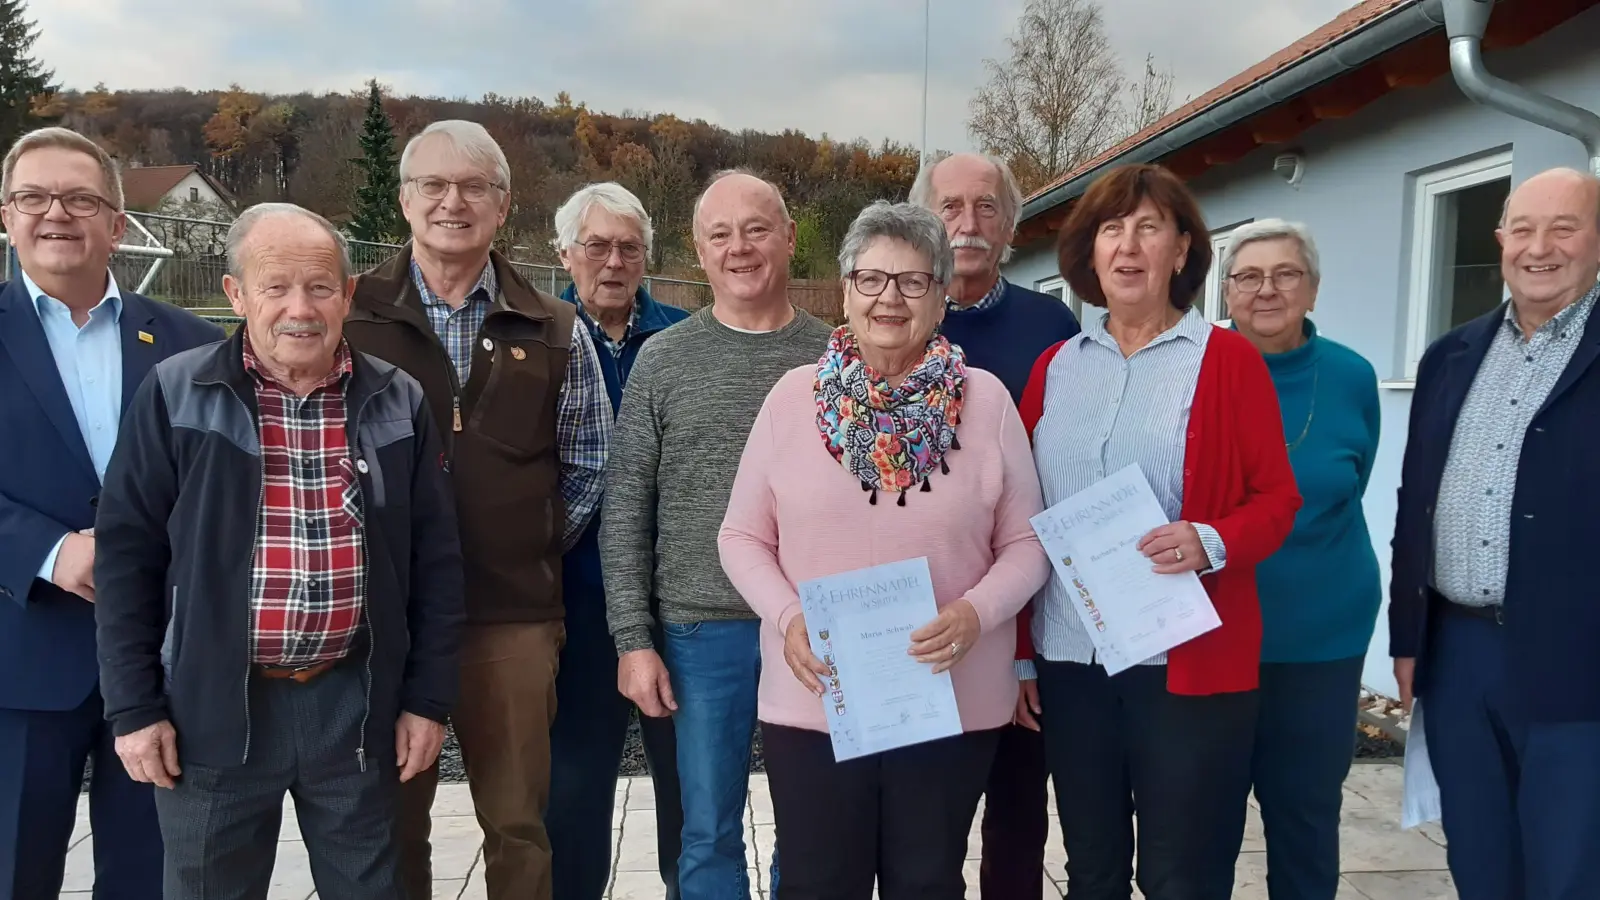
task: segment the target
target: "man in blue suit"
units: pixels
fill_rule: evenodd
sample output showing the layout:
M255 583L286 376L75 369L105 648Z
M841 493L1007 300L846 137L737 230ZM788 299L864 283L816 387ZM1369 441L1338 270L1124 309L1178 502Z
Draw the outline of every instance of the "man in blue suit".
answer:
M0 175L0 215L21 266L0 289L0 659L0 900L54 900L60 889L86 760L93 759L89 804L96 865L95 900L157 900L162 891L162 851L151 785L133 783L115 753L111 731L103 719L95 639L93 526L100 487L126 405L152 366L169 355L224 338L222 329L181 310L120 290L107 265L126 228L121 181L113 161L93 142L65 128L46 128L25 135L8 151Z
M1595 897L1600 886L1600 595L1594 572L1596 517L1600 506L1600 177L1560 168L1531 177L1510 195L1498 235L1510 302L1440 338L1424 354L1417 375L1394 534L1390 618L1391 651L1403 703L1419 697L1422 727L1440 794L1449 865L1461 900L1576 900Z

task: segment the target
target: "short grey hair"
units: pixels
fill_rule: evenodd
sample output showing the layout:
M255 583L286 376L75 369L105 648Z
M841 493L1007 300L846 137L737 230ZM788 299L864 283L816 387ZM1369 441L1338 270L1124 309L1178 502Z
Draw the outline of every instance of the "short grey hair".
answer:
M1000 176L1001 187L999 201L1002 214L1011 221L1010 231L1013 236L1020 223L1024 197L1019 184L1007 163L995 155L983 151L965 154L978 157L994 167ZM936 199L933 195L932 176L938 165L957 154L946 151L941 151L932 155L919 169L909 193L908 200L915 205L935 211ZM1013 252L1009 240L1000 257L1000 263L1010 262Z
M1222 257L1223 275L1231 274L1237 254L1246 245L1254 242L1286 238L1294 240L1298 244L1301 257L1313 285L1320 284L1320 261L1315 242L1305 224L1274 218L1268 218L1239 226L1232 231Z
M579 243L581 229L591 207L597 206L613 214L633 219L638 224L647 256L651 253L653 246L653 229L650 217L638 197L616 181L588 184L570 196L554 213L556 234L551 243L558 251Z
M0 199L9 197L12 187L12 178L15 166L22 155L33 150L48 148L60 148L82 153L95 159L101 169L107 196L118 212L124 210L125 196L118 164L101 146L89 138L67 128L56 126L50 126L31 131L16 141L8 151L0 168Z
M349 242L327 218L294 204L279 202L265 202L249 207L229 226L225 241L227 273L236 279L243 277L242 254L243 247L253 229L263 221L270 218L293 217L304 219L314 223L329 235L338 249L341 281L354 275L354 267L351 260Z
M785 223L792 223L781 189L773 182L761 176L747 167L736 167L717 171L710 179L695 201L692 209L691 228L694 235L699 234L699 217L704 198L711 188L725 178L737 175L742 175L757 179L771 188L777 199Z
M399 174L403 188L411 177L411 164L416 148L426 140L435 139L443 141L455 152L474 164L493 172L496 183L508 193L511 186L511 174L506 155L501 147L481 124L464 120L441 120L431 124L409 140L402 152L399 165Z
M902 240L930 260L933 277L938 283L947 285L953 275L954 255L942 220L929 209L909 203L894 203L879 199L864 209L851 224L841 244L838 260L841 274L846 278L855 269L857 258L879 239Z

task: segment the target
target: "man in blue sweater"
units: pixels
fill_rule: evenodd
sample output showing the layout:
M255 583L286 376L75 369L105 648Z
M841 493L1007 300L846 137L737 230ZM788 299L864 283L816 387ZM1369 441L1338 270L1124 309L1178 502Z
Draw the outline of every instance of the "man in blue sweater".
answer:
M985 154L960 154L933 159L919 171L909 199L941 216L955 253L955 270L948 291L942 334L965 350L970 364L996 374L1017 403L1036 360L1044 350L1079 333L1081 325L1068 307L1053 297L1009 283L1000 275L1000 266L1009 259L1023 199L1016 180L1003 162ZM1047 779L1043 740L1033 716L1040 709L1033 681L1025 681L1019 695L1017 723L1004 729L986 793L980 887L984 900L1039 896L1042 892L1045 844L1048 836Z
M603 507L563 561L563 583L567 636L556 683L557 713L551 734L552 772L550 801L545 820L552 848L554 900L600 900L610 880L613 801L632 705L617 689L616 650L608 629L598 541ZM690 315L685 310L660 304L641 286L653 236L650 219L637 197L616 183L600 183L581 188L555 213L556 247L574 281L561 298L575 305L595 347L614 414L636 357L644 341ZM678 898L677 865L682 824L672 718L640 717L644 748L655 788L659 867L668 900Z

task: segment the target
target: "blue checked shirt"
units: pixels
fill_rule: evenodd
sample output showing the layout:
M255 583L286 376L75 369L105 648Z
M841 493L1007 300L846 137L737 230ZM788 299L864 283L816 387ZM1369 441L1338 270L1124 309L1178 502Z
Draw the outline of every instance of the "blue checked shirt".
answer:
M957 301L947 295L946 300L947 311L957 312L966 311L982 311L993 307L999 303L1008 286L1004 277L999 277L994 285L986 294L970 307L964 307Z
M599 506L603 493L603 475L612 429L612 413L596 351L587 336L581 317L575 317L567 369L559 396L556 427L560 468L560 486L566 509L563 537L564 551L575 545ZM500 295L493 265L489 263L460 308L453 308L429 288L415 260L410 268L428 319L454 365L458 378L458 389L469 381L474 344L489 312L494 309Z

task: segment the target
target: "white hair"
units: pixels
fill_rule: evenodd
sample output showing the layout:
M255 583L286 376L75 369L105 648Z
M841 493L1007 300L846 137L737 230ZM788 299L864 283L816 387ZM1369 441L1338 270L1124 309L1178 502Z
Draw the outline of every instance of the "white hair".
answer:
M319 214L294 204L279 202L264 202L252 206L241 213L228 229L225 241L227 272L236 279L242 278L242 249L253 229L265 219L285 217L304 219L315 224L330 236L338 250L341 280L347 279L354 274L348 241L329 220Z
M578 244L583 223L592 207L597 206L613 214L633 219L639 226L647 257L653 249L653 229L650 217L638 197L623 186L614 182L601 182L587 185L575 192L555 211L554 218L556 234L551 243L558 250Z
M1276 218L1268 218L1239 226L1232 231L1222 257L1222 272L1230 275L1237 255L1245 245L1254 242L1286 238L1294 240L1298 244L1301 257L1313 285L1320 283L1320 264L1318 251L1309 230L1305 225Z
M963 154L981 159L994 167L1000 177L1000 194L997 198L1003 215L1010 220L1010 232L1013 236L1020 223L1024 198L1019 184L1010 168L1003 160L989 153L974 152ZM908 202L938 213L932 185L933 174L938 165L957 154L942 151L934 154L919 169L908 196ZM1008 240L1000 259L1001 263L1009 262L1014 251Z
M776 184L762 177L747 167L738 167L716 171L708 182L705 188L695 200L692 211L691 227L694 235L698 236L700 228L700 213L704 198L714 185L730 176L745 175L756 179L770 187L777 201L785 224L792 223L782 192Z
M954 255L942 220L930 210L910 203L891 204L884 200L877 200L862 210L850 226L842 241L838 259L840 272L847 277L855 270L858 257L880 238L902 241L929 260L934 281L947 286L953 274Z
M443 141L455 152L473 164L493 173L495 181L501 189L509 192L511 185L511 172L504 151L481 124L464 120L441 120L431 124L409 140L402 153L399 164L399 175L403 185L411 178L410 166L416 148L427 139L438 139Z

